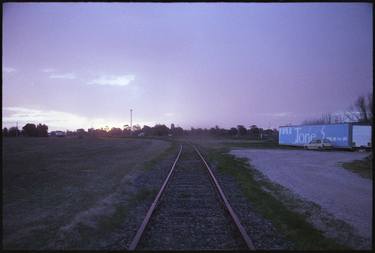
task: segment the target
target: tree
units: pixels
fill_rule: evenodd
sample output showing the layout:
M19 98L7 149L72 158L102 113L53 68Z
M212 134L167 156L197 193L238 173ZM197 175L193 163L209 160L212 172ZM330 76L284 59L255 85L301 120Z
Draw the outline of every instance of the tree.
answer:
M141 131L141 128L139 124L137 124L133 126L133 131L138 132L136 131Z
M73 136L76 134L72 131L67 130L66 132L66 136Z
M260 135L261 131L256 125L252 125L250 128L249 132L250 138L256 139L260 139Z
M3 128L2 135L4 137L8 136L8 130L5 126L5 128Z
M136 136L142 132L142 129L139 124L137 124L133 126L133 135L137 135Z
M142 129L142 133L143 132L145 136L149 136L152 135L152 128L146 125L144 125Z
M120 137L122 134L122 130L123 129L119 128L112 127L110 131L108 133L110 136L115 137Z
M209 130L209 134L213 135L214 136L218 136L219 134L219 128L220 130L219 126L216 125L215 128L210 128Z
M230 131L229 129L228 134L232 136L236 136L238 133L238 132L237 128L232 127L231 129L230 127Z
M371 92L367 97L367 101L365 96L359 96L353 105L349 107L349 111L346 112L345 115L350 121L365 123L372 124L373 114L373 97Z
M158 124L153 127L153 135L161 136L165 136L168 135L169 131L169 128L167 126L159 124Z
M20 132L17 127L11 127L8 131L8 136L15 137L20 135Z
M33 137L37 136L37 126L36 128L35 124L30 123L26 124L22 129L23 129L23 134L24 136Z
M182 136L184 133L183 129L180 127L175 127L173 133L175 136Z
M262 136L263 134L263 139L273 139L275 135L274 131L271 129L267 129L263 131Z
M89 128L87 132L88 132L88 136L93 137L95 137L95 129L93 128Z
M104 137L108 135L108 133L103 129L95 129L93 132L94 136L97 137Z
M239 125L237 126L238 132L238 134L241 136L243 136L247 134L247 130L243 125Z
M127 125L122 126L124 127L122 131L122 135L125 136L130 136L131 134L131 127L130 126L126 124Z
M76 131L78 138L82 138L85 134L87 132L85 130L81 128L82 129L77 129Z
M316 119L304 120L302 123L302 124L307 125L326 124L338 123L340 122L334 122L334 118L332 114L330 113L325 113L327 114L322 114L322 116L321 117Z
M48 137L48 126L44 124L42 125L43 124L38 124L38 125L36 129L36 136L41 137Z
M177 136L182 136L183 134L183 129L181 127L177 127L172 123L171 125L170 132L172 135Z

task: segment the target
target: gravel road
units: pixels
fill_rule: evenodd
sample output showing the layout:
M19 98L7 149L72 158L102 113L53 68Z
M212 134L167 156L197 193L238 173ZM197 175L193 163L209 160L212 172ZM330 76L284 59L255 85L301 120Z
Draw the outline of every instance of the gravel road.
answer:
M265 150L239 149L237 150L232 150L231 154L249 159L251 164L265 175L271 180L291 190L306 199L316 203L333 215L337 218L342 220L353 226L354 230L361 236L370 239L372 235L372 181L361 177L354 173L340 167L339 163L365 158L369 153L347 152L322 152L299 150Z

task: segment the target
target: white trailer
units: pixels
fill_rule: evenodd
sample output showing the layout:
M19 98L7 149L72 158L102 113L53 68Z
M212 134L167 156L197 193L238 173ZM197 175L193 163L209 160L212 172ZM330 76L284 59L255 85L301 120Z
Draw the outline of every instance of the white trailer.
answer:
M336 124L305 125L289 126L279 126L279 144L282 145L303 146L314 139L327 139L331 141L334 148L357 149L367 149L372 148L372 126L359 123L340 123Z
M367 125L353 125L352 132L352 146L356 148L370 148L372 145L372 139L371 126Z

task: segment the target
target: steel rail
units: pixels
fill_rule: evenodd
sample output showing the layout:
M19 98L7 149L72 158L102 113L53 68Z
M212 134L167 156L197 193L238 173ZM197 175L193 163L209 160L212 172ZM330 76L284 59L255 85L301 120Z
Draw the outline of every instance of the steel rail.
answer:
M194 148L206 166L211 177L217 190L218 190L220 196L224 203L226 208L233 220L242 236L243 239L247 245L250 250L255 250L254 244L246 232L240 221L238 217L235 213L224 194L224 193L219 184L217 180L209 166L197 148L193 145Z
M147 213L142 223L128 248L128 250L132 251L135 250L139 242L148 223L154 211L163 192L174 170L176 164L179 158L182 151L182 145L180 145L180 149L178 154L170 171L164 182L157 195Z

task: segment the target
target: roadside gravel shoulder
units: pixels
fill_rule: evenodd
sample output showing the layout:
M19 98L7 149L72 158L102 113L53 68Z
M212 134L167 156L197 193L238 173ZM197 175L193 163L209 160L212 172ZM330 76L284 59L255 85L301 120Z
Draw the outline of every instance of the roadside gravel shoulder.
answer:
M240 150L231 150L231 154L248 159L249 163L257 169L252 169L258 180L263 186L265 190L284 203L289 209L304 215L309 222L324 233L326 237L334 239L339 243L354 249L371 249L371 207L372 197L370 180L362 178L351 172L338 167L339 162L360 158L365 154L345 152L315 152L299 150L290 151L284 150Z

